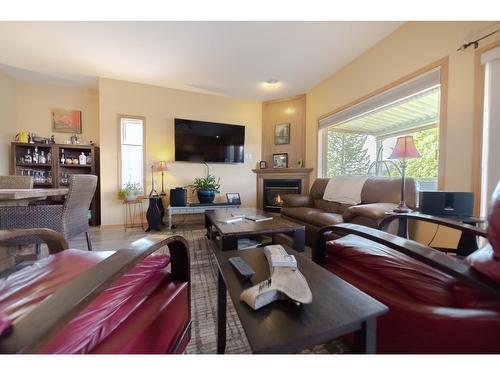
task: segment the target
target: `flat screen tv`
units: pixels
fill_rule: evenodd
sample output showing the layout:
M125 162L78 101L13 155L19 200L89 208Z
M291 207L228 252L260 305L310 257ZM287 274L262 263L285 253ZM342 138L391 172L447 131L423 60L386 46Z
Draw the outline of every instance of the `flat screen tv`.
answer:
M181 119L175 118L175 161L223 163L244 163L244 151L245 127L241 125L236 125Z

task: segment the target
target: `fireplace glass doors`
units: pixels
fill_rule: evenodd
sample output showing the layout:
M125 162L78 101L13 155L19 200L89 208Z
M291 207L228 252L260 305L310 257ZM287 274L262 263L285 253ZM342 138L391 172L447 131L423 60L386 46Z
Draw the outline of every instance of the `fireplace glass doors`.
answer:
M263 205L264 211L279 212L283 204L282 196L286 194L301 194L301 179L265 179L264 184Z

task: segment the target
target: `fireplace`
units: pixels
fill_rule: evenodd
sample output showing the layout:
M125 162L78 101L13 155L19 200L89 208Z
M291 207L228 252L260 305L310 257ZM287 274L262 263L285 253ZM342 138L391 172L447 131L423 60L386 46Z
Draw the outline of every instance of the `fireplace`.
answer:
M301 179L264 179L263 188L263 207L264 211L279 212L283 204L282 196L286 194L301 194Z

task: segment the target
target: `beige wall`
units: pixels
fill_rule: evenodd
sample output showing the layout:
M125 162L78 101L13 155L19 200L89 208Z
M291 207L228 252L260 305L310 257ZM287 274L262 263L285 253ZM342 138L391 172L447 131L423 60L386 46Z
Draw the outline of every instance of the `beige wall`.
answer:
M471 182L472 144L474 100L474 49L470 48L464 51L456 51L459 46L495 24L490 22L409 22L400 28L338 72L334 74L307 93L307 103L306 166L316 168L317 164L317 119L322 115L341 107L444 57L449 57L448 105L447 116L447 136L445 150L441 150L445 155L445 166L444 187L448 190L470 190ZM495 35L481 43L486 44L500 37Z
M12 130L15 126L15 81L12 79L0 73L0 175L4 175L9 173L9 163L10 145Z
M82 110L82 136L99 144L98 115L98 91L94 90L37 83L32 83L15 80L4 75L0 74L0 137L0 151L1 155L0 162L0 174L9 174L10 143L18 132L25 130L41 136L49 137L54 133L56 141L62 143L70 138L71 134L52 132L51 109L56 108Z
M57 143L63 143L70 138L71 134L65 133L54 133L52 129L51 109L57 108L71 110L82 110L82 137L89 141L91 140L98 144L99 142L98 119L99 114L98 109L99 100L98 97L98 90L94 89L86 89L44 84L16 81L16 120L17 124L16 128L16 132L23 130L31 131L41 136L49 136L54 134Z
M167 159L169 170L166 174L166 190L178 186L182 186L192 183L195 177L205 176L205 167L198 163L177 163L171 162L174 158L174 117L246 125L245 144L245 153L253 154L251 159L242 164L228 165L210 164L210 173L221 178L221 194L215 200L225 200L225 192L239 192L244 206L256 206L256 176L251 170L261 158L261 103L158 87L100 78L99 87L99 112L101 157L101 184L102 224L122 224L122 203L117 199L118 177L118 167L117 158L119 148L117 114L142 116L146 117L146 163L148 167L146 175L146 193L151 189L151 180L150 168L151 162ZM160 182L160 176L158 172L155 176L157 190Z
M291 168L297 168L299 160L305 160L305 127L306 105L306 98L304 94L293 98L262 103L262 159L267 162L268 168L272 167L272 155L275 153L288 153L288 166ZM290 123L290 144L284 145L275 145L274 140L275 128L276 124L282 123Z
M306 166L317 168L317 123L318 117L350 103L421 68L445 57L449 57L448 99L447 108L447 135L445 143L445 149L440 151L445 154L444 190L470 191L471 187L473 142L474 89L474 49L470 48L464 51L455 51L465 42L476 38L485 30L489 30L494 23L490 22L409 22L400 28L342 69L312 89L307 95ZM441 228L433 245L439 246L444 239L457 238L449 231ZM432 227L419 232L421 242L428 242L435 232ZM500 38L499 34L481 42L485 45Z

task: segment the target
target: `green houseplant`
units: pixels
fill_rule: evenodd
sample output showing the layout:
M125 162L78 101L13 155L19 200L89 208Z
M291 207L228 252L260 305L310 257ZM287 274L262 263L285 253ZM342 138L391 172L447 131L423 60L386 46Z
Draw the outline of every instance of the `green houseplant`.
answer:
M210 174L203 178L196 178L193 184L189 186L193 189L192 190L197 192L198 199L200 203L213 203L216 193L220 193L220 177L216 180L215 176Z
M135 200L141 191L142 189L140 184L139 183L135 183L127 182L124 186L118 193L119 199Z

